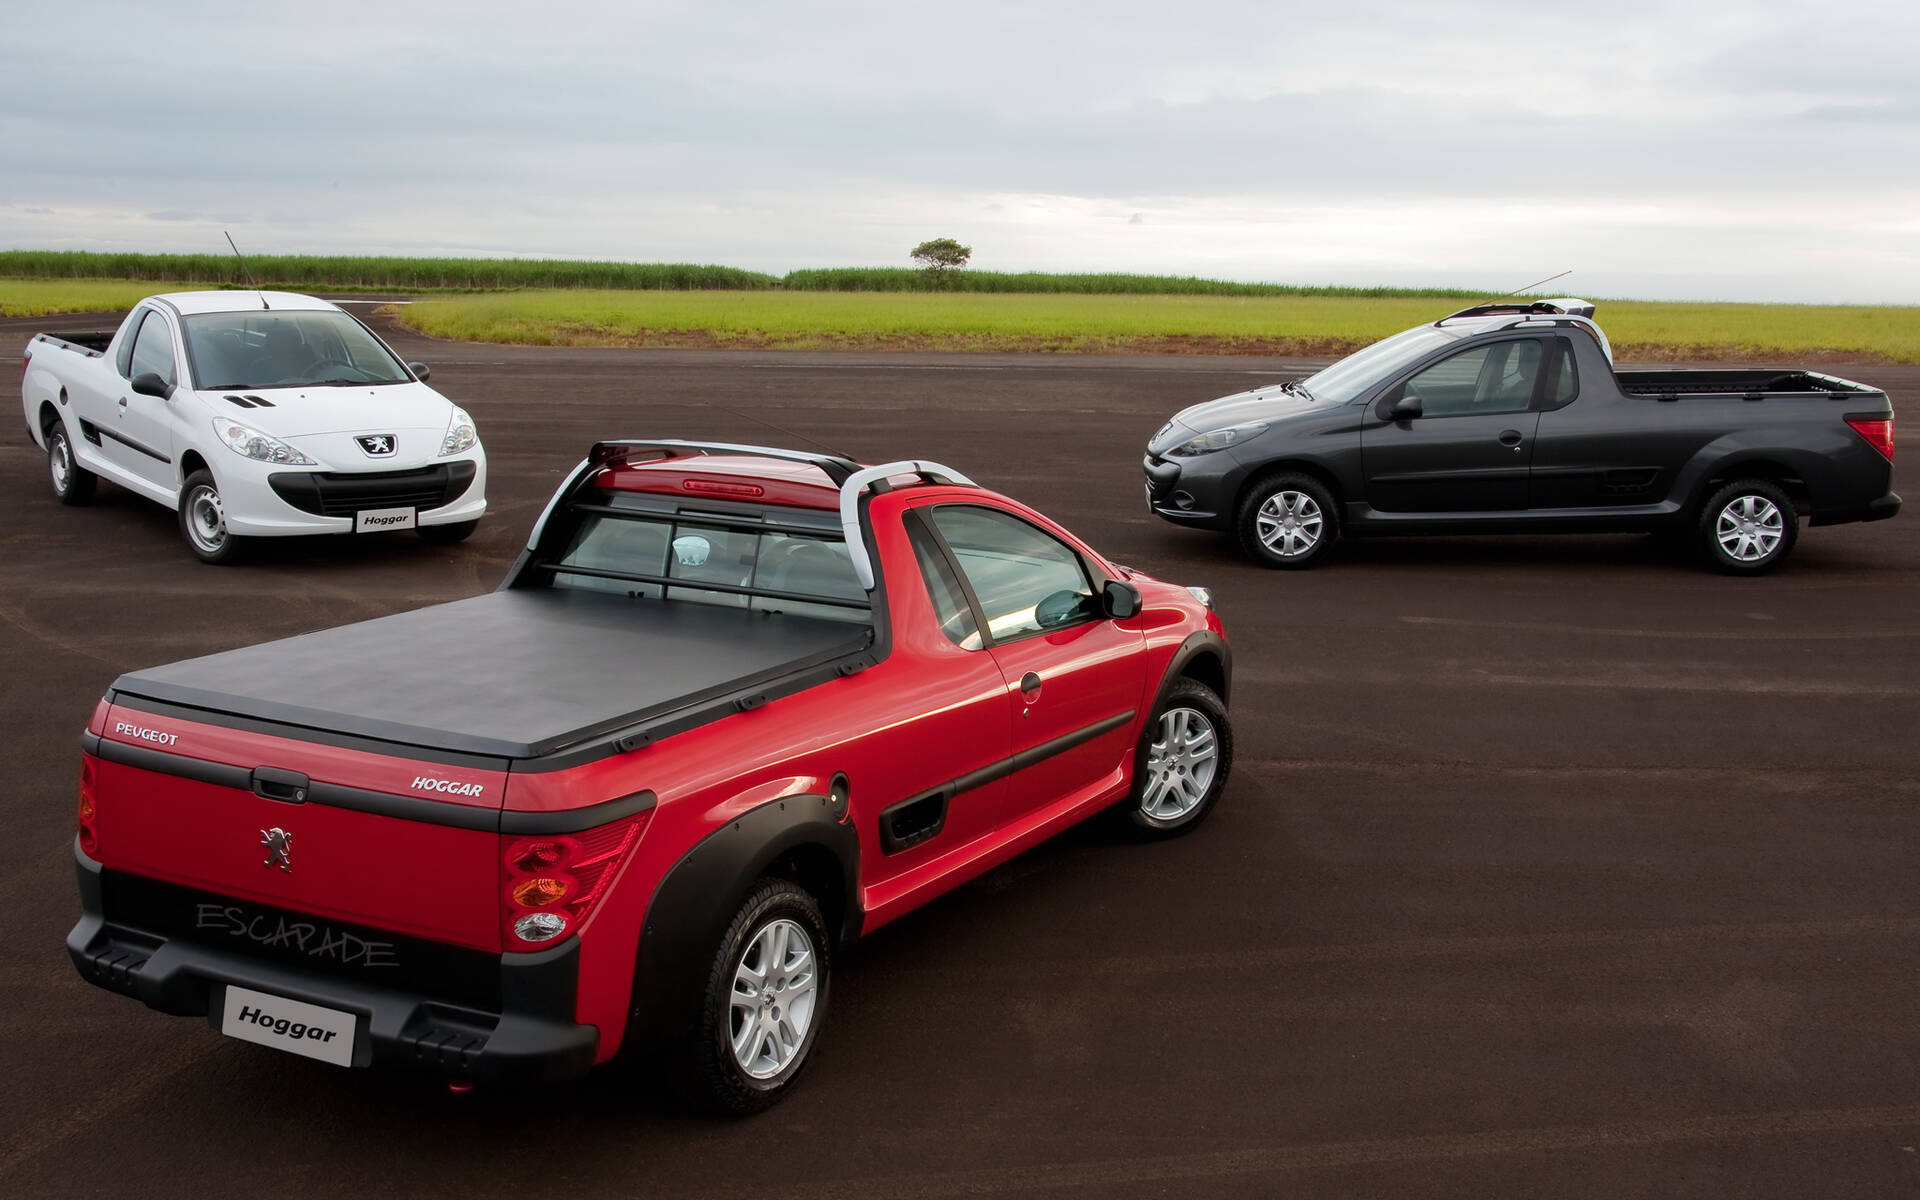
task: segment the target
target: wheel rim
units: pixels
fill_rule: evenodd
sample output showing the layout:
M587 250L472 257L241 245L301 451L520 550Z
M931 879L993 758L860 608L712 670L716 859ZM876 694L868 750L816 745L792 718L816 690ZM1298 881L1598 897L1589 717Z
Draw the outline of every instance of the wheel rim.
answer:
M203 485L192 490L188 497L186 511L186 527L189 538L198 549L208 554L217 553L225 545L228 535L224 520L224 509L218 493L213 488Z
M1256 514L1256 532L1261 542L1268 550L1284 558L1297 557L1311 552L1319 543L1324 527L1324 515L1314 498L1300 491L1281 490L1268 497L1261 505Z
M736 1065L750 1077L763 1080L778 1075L794 1063L806 1043L817 1005L817 959L811 938L797 922L779 918L762 927L745 948L735 968L730 1007L730 1046Z
M70 448L64 436L57 434L51 439L49 459L52 482L57 493L63 495L67 492L72 478L73 464Z
M1776 551L1784 535L1784 516L1781 510L1766 497L1755 494L1746 494L1733 499L1718 513L1715 536L1720 548L1732 560L1745 563L1763 561Z
M1177 819L1194 811L1206 797L1217 773L1219 758L1219 739L1210 718L1197 709L1182 707L1169 710L1160 717L1156 740L1149 745L1147 761L1147 782L1140 801L1141 812L1160 822Z

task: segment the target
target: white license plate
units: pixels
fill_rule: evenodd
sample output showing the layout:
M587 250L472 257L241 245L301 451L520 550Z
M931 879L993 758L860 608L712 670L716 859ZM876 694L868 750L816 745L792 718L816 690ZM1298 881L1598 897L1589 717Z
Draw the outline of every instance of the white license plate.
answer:
M343 1066L351 1066L358 1020L357 1015L230 985L225 990L225 1001L220 1030L224 1035Z
M354 532L363 533L416 528L417 514L414 508L390 508L375 510L364 510L356 513Z

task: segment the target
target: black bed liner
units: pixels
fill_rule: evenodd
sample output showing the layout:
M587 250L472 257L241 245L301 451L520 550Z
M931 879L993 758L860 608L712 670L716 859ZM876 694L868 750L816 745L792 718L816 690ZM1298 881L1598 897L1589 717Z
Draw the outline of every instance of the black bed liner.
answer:
M1835 396L1856 396L1877 390L1850 381L1800 369L1739 368L1729 369L1702 368L1656 369L1626 369L1615 372L1621 390L1632 395L1662 396L1699 395L1736 395L1755 397L1771 394L1829 394Z
M436 753L514 760L532 769L552 768L624 750L857 670L870 662L872 631L867 625L696 603L664 603L593 591L532 589L504 591L125 674L112 685L115 697L140 698L180 708L182 717L227 717L285 727L288 737L314 733Z

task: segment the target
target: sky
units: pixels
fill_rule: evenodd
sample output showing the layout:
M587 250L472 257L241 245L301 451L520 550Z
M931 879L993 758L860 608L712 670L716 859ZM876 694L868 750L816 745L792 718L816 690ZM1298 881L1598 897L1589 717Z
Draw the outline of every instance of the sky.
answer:
M972 247L976 269L1140 272L1302 284L1456 285L1504 292L1571 268L1555 288L1585 296L1920 304L1920 6L1904 0L1553 3L1159 0L676 4L524 3L8 0L8 68L0 73L0 248L224 252L224 229L249 253L523 256L715 263L771 272L818 266L906 266L918 241L951 236Z

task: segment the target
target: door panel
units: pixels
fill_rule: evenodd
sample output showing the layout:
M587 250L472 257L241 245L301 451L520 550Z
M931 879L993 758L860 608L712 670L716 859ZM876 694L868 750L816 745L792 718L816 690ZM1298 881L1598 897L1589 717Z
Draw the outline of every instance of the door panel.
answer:
M1375 511L1412 513L1518 511L1527 507L1529 470L1538 418L1534 405L1541 380L1541 339L1521 338L1482 344L1452 355L1418 371L1379 403L1376 412L1382 423L1362 430L1362 455L1368 503ZM1421 415L1395 420L1388 415L1394 401L1403 396L1421 400Z
M133 475L169 489L173 486L172 444L167 400L133 392L130 377L150 372L173 384L178 378L173 335L159 312L149 311L135 335L129 378L120 379L112 413L98 424L106 456Z

